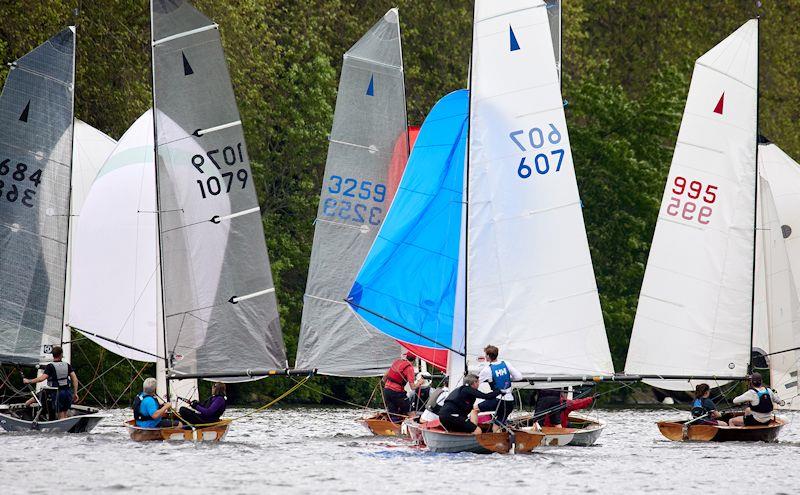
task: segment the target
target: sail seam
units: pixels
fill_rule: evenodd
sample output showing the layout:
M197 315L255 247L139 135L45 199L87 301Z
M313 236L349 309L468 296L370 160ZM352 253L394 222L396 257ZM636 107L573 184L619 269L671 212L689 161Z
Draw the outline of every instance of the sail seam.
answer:
M215 22L214 24L209 25L198 28L169 36L153 41L152 44L153 47L178 39L196 34L210 30L219 28Z
M531 7L527 7L513 10L497 14L492 16L477 20L475 22L476 25L483 22L508 15L520 12L524 12L535 9L544 7L547 8L546 4L542 2L542 4Z
M401 73L404 70L402 66L398 66L374 60L368 59L354 55L348 54L343 55L345 60L350 59L356 60L389 68L399 70Z
M12 65L12 69L19 70L42 78L56 83L62 86L68 87L72 91L72 84L53 77L48 75L25 67L19 67L16 62Z
M745 82L740 79L729 74L721 70L708 65L702 64L704 63L697 62L696 65L706 68L717 73L725 76L751 89L756 90L757 88Z

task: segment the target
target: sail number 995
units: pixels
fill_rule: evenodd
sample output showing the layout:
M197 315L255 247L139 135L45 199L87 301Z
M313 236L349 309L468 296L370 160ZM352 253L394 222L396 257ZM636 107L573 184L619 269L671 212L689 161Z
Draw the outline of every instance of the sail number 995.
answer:
M531 177L534 171L541 176L547 174L551 171L560 172L565 152L563 148L548 150L542 150L546 146L550 147L561 143L562 135L554 124L549 123L549 130L545 131L538 127L534 127L528 130L517 130L509 133L509 138L521 151L537 153L532 157L523 155L517 166L517 175L524 180Z
M717 186L700 182L695 180L690 181L681 176L675 176L671 190L674 195L670 197L670 201L666 209L667 215L679 217L688 221L696 221L702 225L706 225L710 223L710 218L713 212L713 205L717 198Z
M191 159L191 164L200 174L205 175L204 167L214 166L220 172L219 176L210 174L205 180L200 179L196 180L203 199L218 195L223 192L230 193L234 186L245 189L249 177L248 170L244 168L222 172L223 168L222 164L228 167L233 167L238 164L245 163L242 143L238 143L235 147L227 146L221 149L213 149L201 154L194 155Z

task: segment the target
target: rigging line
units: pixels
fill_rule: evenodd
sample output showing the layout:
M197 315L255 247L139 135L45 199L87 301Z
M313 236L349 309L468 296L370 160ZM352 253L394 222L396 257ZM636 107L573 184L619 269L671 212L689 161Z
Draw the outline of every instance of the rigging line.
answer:
M131 388L136 380L142 375L149 365L149 362L142 367L130 381L126 387L120 394L110 407L112 409L116 407L122 398Z
M355 403L344 400L326 393L319 389L317 389L306 383L304 383L304 387L327 398L340 402L344 404L358 408L372 409L378 411L378 408L369 408L368 405L360 404ZM293 381L298 382L298 380L290 376L289 378Z
M403 325L385 316L375 312L367 308L358 305L344 298L344 302L359 309L361 309L401 328L436 345L441 347L445 350L448 350L466 358L466 354L456 350L450 347L424 335L417 331Z

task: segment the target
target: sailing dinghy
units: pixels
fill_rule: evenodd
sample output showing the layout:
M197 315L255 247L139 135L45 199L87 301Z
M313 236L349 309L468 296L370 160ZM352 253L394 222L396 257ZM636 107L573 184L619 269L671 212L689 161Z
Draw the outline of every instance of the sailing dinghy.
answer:
M18 366L36 366L48 358L53 346L61 344L65 309L73 151L75 66L75 28L70 26L12 64L0 100L0 239L3 248L0 260L0 363ZM52 421L42 416L42 403L31 408L20 405L4 406L0 411L0 426L10 431L88 432L103 418L96 409L74 404L66 419Z
M156 203L164 346L157 351L165 367L167 391L176 380L211 379L227 382L247 381L280 374L295 374L287 368L274 288L258 204L241 123L217 26L186 1L178 0L167 2L151 1L151 15ZM126 423L132 440L167 440L220 441L229 430L229 419L212 424L181 428L142 428Z
M730 381L746 379L751 369L754 344L796 347L798 298L792 277L788 275L788 259L768 182L759 179L757 134L758 124L758 19L752 19L697 60L657 223L643 282L626 365L626 373L649 375L646 383L670 390L690 391L702 380L717 387ZM659 431L670 440L725 441L774 441L785 421L777 417L765 426L736 427L694 424L683 421L659 421ZM778 370L772 385L788 374L791 370ZM793 355L795 379L798 363Z
M353 377L382 376L400 354L401 346L355 314L344 300L383 221L408 158L409 146L401 39L398 10L392 8L344 54L343 62L320 199L317 215L295 367L314 369L322 375ZM390 421L384 412L363 419L363 423L374 435L400 435L400 425Z
M447 370L453 386L467 370L478 370L485 345L492 344L527 377L543 375L558 383L560 374L580 372L613 375L575 179L546 5L543 1L501 2L476 1L470 93L463 91L446 96L436 105L424 123L392 207L347 299L357 314L434 365ZM427 423L410 427L420 429L426 445L433 451L508 452L514 444L509 433L457 434ZM545 435L533 431L517 433L517 439L525 437L524 451L537 447ZM519 258L520 248L538 255Z

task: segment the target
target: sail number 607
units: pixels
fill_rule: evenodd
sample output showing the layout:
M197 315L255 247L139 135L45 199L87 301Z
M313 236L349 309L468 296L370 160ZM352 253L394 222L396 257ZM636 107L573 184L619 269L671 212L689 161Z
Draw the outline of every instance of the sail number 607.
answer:
M550 122L548 130L544 131L538 127L533 127L527 131L517 130L509 133L509 138L522 152L537 151L548 145L556 145L561 142L562 136L555 125ZM534 169L538 175L545 175L552 170L556 172L560 171L565 153L564 149L555 149L548 152L537 152L529 162L527 155L521 158L517 167L517 173L520 178L526 179L533 175Z

